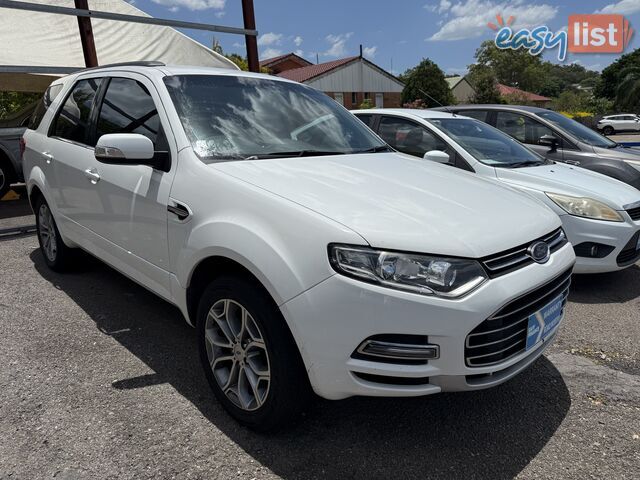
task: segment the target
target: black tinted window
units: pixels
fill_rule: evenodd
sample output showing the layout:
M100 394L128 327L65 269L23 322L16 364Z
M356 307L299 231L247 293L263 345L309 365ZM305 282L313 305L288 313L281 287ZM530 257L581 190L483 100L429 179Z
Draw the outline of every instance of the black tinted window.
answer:
M86 80L81 80L74 86L72 91L66 100L55 121L52 135L62 138L74 141L80 143L87 143L89 120L91 110L94 99L100 83L101 79L90 79Z
M368 114L357 114L356 117L358 118L368 126L371 126L372 122L373 116Z
M426 152L436 150L449 153L448 145L445 142L423 127L411 121L399 118L389 117L383 117L380 122L379 134L382 139L397 150L401 152L420 157L423 157Z
M458 114L476 119L480 121L487 122L488 111L484 110L464 110L456 113L458 113Z
M150 93L144 85L132 79L118 78L111 78L101 108L97 124L97 138L105 134L118 133L136 133L148 137L152 142L157 143L160 124L158 113Z
M506 133L515 138L521 142L528 144L536 145L540 144L540 137L548 135L558 138L553 131L544 125L526 116L517 113L501 111L497 113L496 122L496 127Z
M42 98L38 103L36 108L29 120L28 127L29 128L34 130L38 128L47 110L51 104L60 92L61 92L63 85L61 84L49 86L45 92Z

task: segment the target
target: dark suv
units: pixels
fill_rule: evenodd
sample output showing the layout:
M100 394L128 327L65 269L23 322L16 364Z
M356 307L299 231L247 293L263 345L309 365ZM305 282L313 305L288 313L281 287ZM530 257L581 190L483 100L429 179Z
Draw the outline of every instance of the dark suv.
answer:
M483 121L510 135L545 157L552 160L575 165L610 176L631 185L640 190L640 150L624 147L581 124L559 113L546 109L536 107L505 105L456 105L437 109L457 113Z

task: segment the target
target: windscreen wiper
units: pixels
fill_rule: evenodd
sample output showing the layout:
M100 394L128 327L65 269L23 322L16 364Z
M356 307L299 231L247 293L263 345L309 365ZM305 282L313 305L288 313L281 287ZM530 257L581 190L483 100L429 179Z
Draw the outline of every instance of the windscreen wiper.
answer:
M541 161L524 161L522 162L518 162L504 165L505 168L517 168L525 166L540 166L545 164L547 162Z
M297 151L289 151L279 152L263 153L255 154L245 157L246 160L259 159L275 158L298 157L324 156L331 155L343 155L347 153L343 151L334 151L312 150L299 150Z
M367 153L389 152L393 151L393 150L390 146L386 145L380 145L382 146L378 146L366 149L360 150L356 150L351 152L349 152L354 154Z

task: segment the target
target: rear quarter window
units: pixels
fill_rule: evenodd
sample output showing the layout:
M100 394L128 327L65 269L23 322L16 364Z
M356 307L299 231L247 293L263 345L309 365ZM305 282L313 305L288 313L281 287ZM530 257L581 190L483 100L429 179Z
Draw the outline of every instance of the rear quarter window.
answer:
M39 126L46 112L51 104L62 90L64 86L61 84L56 84L48 87L41 99L38 103L33 113L30 118L28 125L28 129L36 130Z

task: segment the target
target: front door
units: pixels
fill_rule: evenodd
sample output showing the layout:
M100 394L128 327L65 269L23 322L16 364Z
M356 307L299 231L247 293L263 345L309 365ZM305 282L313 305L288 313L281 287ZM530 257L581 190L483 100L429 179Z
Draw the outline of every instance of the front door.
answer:
M375 104L376 108L383 108L384 106L384 97L383 93L376 93L375 96Z
M496 127L521 142L547 159L563 162L563 139L552 130L545 125L525 115L519 113L503 111L498 111L496 114ZM554 149L540 143L540 138L547 135L556 137L558 141L558 147Z
M102 103L98 106L95 139L99 139L102 135L114 133L139 133L152 140L157 154L166 159L166 169L157 169L144 165L122 165L97 163L95 173L99 179L94 186L98 200L90 207L91 213L96 219L94 229L97 234L115 245L117 255L145 277L147 282L156 282L154 290L169 289L168 276L167 209L171 184L176 170L170 159L176 155L175 145L170 146L166 135L168 120L160 106L161 102L153 84L141 75L124 73L120 76L104 79L108 82Z

